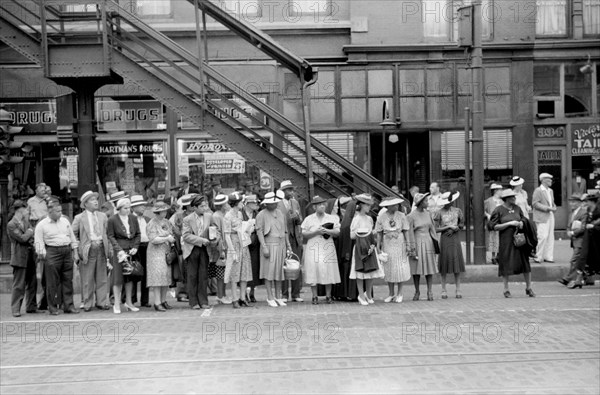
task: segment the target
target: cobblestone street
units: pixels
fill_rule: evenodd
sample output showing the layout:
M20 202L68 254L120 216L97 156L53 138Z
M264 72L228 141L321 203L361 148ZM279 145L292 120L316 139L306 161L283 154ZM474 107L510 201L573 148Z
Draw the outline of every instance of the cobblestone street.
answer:
M2 295L1 352L1 393L285 393L516 393L597 394L600 390L600 290L598 285L570 291L555 282L533 284L538 297L526 298L523 284L511 283L512 299L502 297L502 284L463 284L464 299L456 300L449 285L450 299L440 300L438 284L434 302L412 300L413 286L404 288L405 303L383 304L388 287L376 287L375 305L363 307L356 303L338 302L334 305L302 303L289 303L288 307L270 308L263 302L237 311L228 306L217 306L207 311L193 311L174 301L175 309L162 315L145 308L138 313L115 314L101 311L52 317L46 314L26 315L17 320L10 316L9 295ZM305 287L303 296L309 300L310 291ZM264 300L263 288L256 298Z

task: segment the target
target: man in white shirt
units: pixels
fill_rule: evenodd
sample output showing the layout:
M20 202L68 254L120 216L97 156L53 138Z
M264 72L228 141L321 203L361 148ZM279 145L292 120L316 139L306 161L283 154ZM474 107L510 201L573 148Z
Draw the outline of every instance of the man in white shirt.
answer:
M540 185L534 192L532 197L533 219L537 227L537 234L538 242L535 260L536 264L544 261L553 263L554 237L554 232L555 222L554 213L557 209L555 203L553 190L550 187L553 181L553 176L547 173L543 173L539 175Z
M430 185L430 194L428 198L428 206L427 210L433 215L444 206L439 203L442 199L439 184L436 182L432 182Z
M147 230L146 230L149 219L144 216L144 213L146 209L147 203L142 195L133 195L131 198L131 208L133 213L137 218L140 230L140 244L138 250L138 255L145 273L147 269L147 249L149 240L147 234ZM149 290L146 285L147 282L145 274L141 279L141 296L140 305L143 307L152 307L149 303ZM137 281L134 284L134 290L137 290Z
M108 298L108 281L107 270L110 266L107 258L112 257L112 249L108 241L106 229L108 220L105 214L98 211L98 192L88 191L81 196L81 207L86 210L74 217L73 226L73 231L79 242L80 269L82 285L82 298L84 311L91 311L95 296L96 300L95 304L97 309L106 310L110 309Z

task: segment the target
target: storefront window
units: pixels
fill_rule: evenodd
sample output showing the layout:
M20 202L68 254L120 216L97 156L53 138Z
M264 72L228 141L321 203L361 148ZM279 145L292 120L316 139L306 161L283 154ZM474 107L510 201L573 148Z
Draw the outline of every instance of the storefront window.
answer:
M592 74L587 74L580 71L581 66L576 64L574 65L565 65L565 115L568 117L582 117L591 115L592 101Z
M125 191L130 195L137 194L144 195L149 204L162 199L166 193L166 183L168 171L168 161L165 155L167 151L166 143L161 141L125 141L121 142L98 142L98 173L103 193L107 194L120 190Z

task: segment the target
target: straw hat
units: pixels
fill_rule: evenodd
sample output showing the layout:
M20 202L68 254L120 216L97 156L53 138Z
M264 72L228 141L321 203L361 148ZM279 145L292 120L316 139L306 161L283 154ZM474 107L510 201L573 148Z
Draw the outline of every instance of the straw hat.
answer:
M551 174L547 173L543 173L539 175L539 180L542 181L543 179L547 179L548 178L553 179L553 176Z
M181 207L184 208L190 205L193 199L196 195L197 194L186 194L177 200L177 204Z
M81 208L85 208L85 204L90 198L94 197L98 198L99 196L99 194L95 192L91 191L86 191L81 197L80 201L80 206Z
M422 201L430 195L429 191L425 193L417 193L414 198L414 204L415 206L419 206Z
M121 199L126 198L128 198L128 196L126 192L122 191L116 191L118 192L111 193L109 196L109 201L114 203Z
M381 207L387 207L401 204L404 200L400 198L396 197L387 197L378 205Z
M511 179L510 184L512 186L514 186L523 185L525 181L524 179L518 176L515 176Z
M327 200L317 195L317 196L314 197L311 202L311 205L317 205L322 203L326 203L327 201Z
M371 205L373 204L373 200L370 194L361 194L356 196L356 200L362 203L363 203Z
M255 194L245 195L245 204L249 204L252 203L256 204L258 203L258 199L256 195Z
M168 211L170 208L166 203L162 202L156 202L153 207L152 212L156 214L164 211Z
M229 201L228 195L220 194L214 198L213 205L215 206L219 206L223 205Z
M279 202L280 200L276 195L274 192L270 192L266 194L265 193L264 201L263 199L262 204L274 204Z
M133 195L131 198L131 207L143 206L147 205L147 203L142 195Z
M504 189L501 195L501 199L505 200L506 199L510 197L515 197L516 195L516 193L511 189Z
M280 187L279 189L283 191L284 190L289 189L293 189L295 188L293 184L290 180L285 180L281 182Z
M494 183L492 183L490 187L490 190L494 191L492 190L504 189L502 185ZM511 180L511 184L512 186L512 182Z
M441 195L441 198L438 204L441 206L449 204L457 200L460 196L460 192L455 192L457 193L451 194L450 192L446 192Z

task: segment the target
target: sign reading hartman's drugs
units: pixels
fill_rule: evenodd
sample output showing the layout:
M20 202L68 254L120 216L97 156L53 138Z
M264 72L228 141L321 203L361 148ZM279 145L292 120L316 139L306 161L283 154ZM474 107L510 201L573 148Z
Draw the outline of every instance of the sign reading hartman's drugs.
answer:
M600 155L600 123L589 123L587 124L578 124L572 126L571 140L572 142L571 152L572 156L593 156Z

